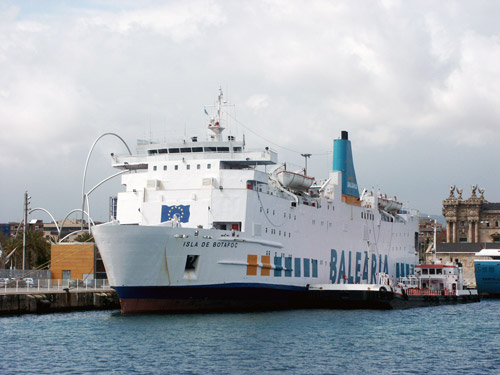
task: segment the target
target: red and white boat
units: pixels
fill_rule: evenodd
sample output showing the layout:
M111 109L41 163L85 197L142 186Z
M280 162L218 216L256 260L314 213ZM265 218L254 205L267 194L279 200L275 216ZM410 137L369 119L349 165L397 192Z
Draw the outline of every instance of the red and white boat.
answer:
M396 307L412 307L433 305L475 302L479 302L479 296L476 289L469 289L464 286L463 275L461 264L447 263L435 263L431 264L421 264L415 266L415 275L412 275L400 278L398 284L393 288L394 298L392 304Z

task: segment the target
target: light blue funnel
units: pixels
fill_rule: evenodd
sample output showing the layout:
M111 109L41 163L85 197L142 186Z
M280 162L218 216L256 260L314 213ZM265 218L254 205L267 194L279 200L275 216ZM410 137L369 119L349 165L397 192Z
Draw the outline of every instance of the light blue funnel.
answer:
M348 138L348 131L341 131L341 139L334 140L333 167L333 171L342 171L342 194L354 197L359 199L359 193L352 156L351 144Z

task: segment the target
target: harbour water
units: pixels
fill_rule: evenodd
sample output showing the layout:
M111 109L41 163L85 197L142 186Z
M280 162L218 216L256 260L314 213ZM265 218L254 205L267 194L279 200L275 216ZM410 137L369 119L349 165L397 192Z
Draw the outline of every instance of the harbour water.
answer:
M247 313L121 316L118 310L16 316L0 318L1 339L0 358L0 374L289 374L500 374L500 300L484 300L480 303L386 311L364 310L306 310Z

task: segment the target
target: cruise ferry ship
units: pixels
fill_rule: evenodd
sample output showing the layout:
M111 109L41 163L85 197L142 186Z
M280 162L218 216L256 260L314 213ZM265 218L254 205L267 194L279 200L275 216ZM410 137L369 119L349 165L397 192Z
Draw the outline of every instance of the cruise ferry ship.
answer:
M320 181L306 174L304 170L290 171L285 163L278 163L278 154L268 147L258 150L248 149L244 141L224 133L224 103L221 90L212 115L208 117L207 139L192 137L177 143L138 142L137 155L112 156L113 167L129 172L121 177L126 190L118 194L116 220L93 227L93 234L106 268L110 284L118 293L123 313L168 312L275 309L308 307L307 286L322 284L375 284L381 273L395 279L413 274L417 258L418 212L404 208L396 198L365 190L359 194L348 133L343 131L339 139L334 140L333 164L327 178Z

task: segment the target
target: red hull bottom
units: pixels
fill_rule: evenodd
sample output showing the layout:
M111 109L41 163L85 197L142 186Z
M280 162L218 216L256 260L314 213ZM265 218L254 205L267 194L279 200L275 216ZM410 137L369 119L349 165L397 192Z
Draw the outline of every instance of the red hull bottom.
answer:
M301 308L306 308L306 305L293 300L285 301L241 301L216 300L188 299L120 299L121 309L121 313L125 315L130 314L153 313L188 313L211 312L222 312L229 311L238 312L274 310Z

